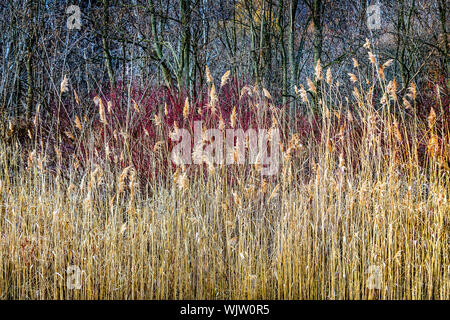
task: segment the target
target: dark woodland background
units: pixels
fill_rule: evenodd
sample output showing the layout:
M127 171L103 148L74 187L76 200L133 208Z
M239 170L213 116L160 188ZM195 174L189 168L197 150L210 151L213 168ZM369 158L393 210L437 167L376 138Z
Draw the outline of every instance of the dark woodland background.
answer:
M99 89L130 82L139 87L166 86L194 97L204 85L206 64L215 79L220 78L229 69L233 78L242 84L258 84L267 89L278 104L288 104L293 114L302 110L295 92L295 86L312 76L316 63L320 58L323 69L332 68L334 78L346 78L352 67L351 58L356 58L363 68L370 63L362 47L366 38L370 39L381 62L392 58L394 62L386 78L396 78L400 94L414 81L424 102L436 96L436 85L440 86L440 93L446 96L449 67L448 59L447 4L445 0L362 1L358 0L329 1L323 0L176 0L84 1L6 0L0 4L1 26L1 59L0 108L3 116L30 119L39 103L41 116L48 117L59 95L59 85L65 74L81 100ZM367 24L367 7L379 3L381 10L381 28L369 30ZM65 10L71 5L78 5L81 11L81 28L69 30L66 23L70 15ZM342 86L342 92L353 89Z

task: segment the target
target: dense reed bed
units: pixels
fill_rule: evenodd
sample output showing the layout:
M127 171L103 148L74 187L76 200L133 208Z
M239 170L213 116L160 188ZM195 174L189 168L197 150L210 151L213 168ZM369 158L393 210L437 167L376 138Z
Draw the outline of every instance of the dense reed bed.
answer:
M173 107L162 104L147 113L139 101L130 100L125 117L114 117L114 106L99 94L94 100L99 114L92 118L70 115L72 123L63 127L73 146L64 152L41 133L43 125L36 116L29 153L19 142L0 144L0 298L5 299L444 299L450 299L449 214L449 131L444 117L446 105L441 102L430 110L427 120L415 114L416 87L412 85L402 101L398 96L395 80L385 81L384 70L390 63L378 65L369 51L374 68L368 79L363 76L356 61L348 83L354 87L352 97L342 97L339 83L333 80L331 71L316 67L315 78L297 89L306 111L298 121L306 124L287 131L287 109L272 106L270 93L261 88L247 86L240 95L251 94L245 107L238 104L222 113L216 105L221 98L220 90L229 80L226 74L216 89L211 78L204 104L184 100L177 119L167 120ZM272 176L261 176L261 165L245 163L240 165L213 164L174 166L170 161L171 135L178 127L192 129L192 121L203 118L205 126L219 128L250 127L240 121L250 109L253 127L280 128L282 140L279 172ZM140 112L151 118L151 128L138 121Z

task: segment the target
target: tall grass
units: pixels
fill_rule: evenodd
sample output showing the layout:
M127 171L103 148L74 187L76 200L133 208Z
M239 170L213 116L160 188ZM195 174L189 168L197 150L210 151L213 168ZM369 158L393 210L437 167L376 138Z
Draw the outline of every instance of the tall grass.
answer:
M383 71L375 68L368 82L356 69L350 78L354 86L353 97L343 98L329 71L325 78L318 66L315 81L309 81L310 92L320 98L316 104L301 86L298 92L311 115L306 118L319 129L283 134L282 157L279 175L272 177L261 177L259 165L211 165L176 168L169 164L171 127L166 123L157 123L150 140L140 146L151 155L145 163L149 170L163 169L166 174L155 174L143 180L141 171L133 162L131 134L118 134L125 139L112 148L114 129L107 129L115 119L105 111L98 127L86 119L73 127L75 145L84 157L81 165L80 158L65 155L56 147L56 152L39 137L39 122L37 118L34 151L25 155L19 144L2 142L0 146L0 298L5 299L414 299L450 299L449 216L448 126L440 124L439 114L445 106L435 106L427 122L414 114L415 87L410 88L409 101L398 102L395 81L386 82ZM247 107L255 110L255 125L283 125L287 121L283 110L271 106L269 92L256 88L246 88L254 97ZM72 290L67 285L67 267L74 265L81 269L81 288ZM131 101L128 116L120 120L123 130L133 131L132 112L141 112L139 104L134 108ZM229 128L233 117L238 124L244 110L232 111L221 118ZM181 127L194 120L195 104L191 103L183 115L187 122L175 124ZM203 110L213 119L209 95ZM321 116L313 117L312 112L318 108ZM164 118L163 111L150 112ZM140 139L150 139L149 135L142 135ZM381 97L374 98L375 90Z

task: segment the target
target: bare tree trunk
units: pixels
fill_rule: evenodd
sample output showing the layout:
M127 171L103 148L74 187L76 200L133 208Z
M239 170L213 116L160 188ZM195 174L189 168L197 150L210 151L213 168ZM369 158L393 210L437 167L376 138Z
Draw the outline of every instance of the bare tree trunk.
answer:
M259 60L259 66L261 81L261 83L263 87L265 86L263 73L264 74L265 63L264 58L264 49L266 33L265 22L265 0L262 0L261 13L260 33L259 36L259 48L258 52Z
M285 35L283 23L283 19L284 1L280 0L280 2L277 20L278 20L278 26L280 30L280 36L281 56L282 78L282 103L284 106L287 102L288 90L289 85L288 80L287 55L284 37Z
M101 37L102 39L102 44L107 72L110 84L110 87L113 88L114 84L114 74L112 66L110 50L109 49L109 44L107 35L107 31L106 31L109 26L109 0L103 0L104 7L104 11L102 31Z
M321 58L322 52L322 44L323 40L322 27L323 29L322 20L323 4L322 0L314 0L312 8L312 16L314 27L313 52L313 62L315 67ZM317 112L319 109L319 104L321 97L321 87L320 80L316 81L317 92L314 96L314 105Z
M438 1L439 11L440 17L441 27L444 43L444 56L442 60L443 60L443 68L447 81L447 87L449 87L450 85L449 74L450 76L449 63L448 41L448 36L446 27L446 23L447 5L445 0L440 0Z
M164 57L163 55L161 43L157 30L156 25L155 8L152 0L148 0L148 4L150 11L150 16L151 30L153 41L153 46L155 50L156 56L159 62L161 69L163 73L164 80L167 86L170 88L172 87L172 79L171 72L164 61Z
M31 114L33 106L34 96L34 80L33 76L32 53L32 39L28 39L27 42L27 57L26 66L27 78L28 86L26 98L26 117L28 120L31 118Z
M313 58L314 64L315 66L320 58L321 58L323 37L322 32L322 15L323 5L322 0L314 0L313 5L313 10L312 12L314 28L313 51Z
M290 82L289 85L289 94L293 96L294 94L292 91L293 86L296 84L296 77L297 63L296 63L294 50L295 50L294 38L296 13L298 4L298 0L289 0L289 11L288 46L289 71ZM295 119L296 115L296 108L295 99L292 99L289 110L290 110L290 117L291 121Z
M36 29L34 23L35 10L34 5L32 0L29 0L27 4L28 4L29 8L29 16L30 26L28 32L28 38L26 41L26 67L28 87L26 98L26 119L29 120L32 112L34 99L34 80L32 58L33 60L33 53L32 53L35 40Z
M180 64L179 68L180 80L181 80L179 84L180 88L184 87L185 91L190 89L190 47L191 41L190 24L190 13L191 7L190 0L180 0L180 15L182 31L181 42L180 54L179 58Z
M252 7L253 3L249 0L244 0L249 19L250 27L251 46L250 51L253 73L255 80L256 86L260 86L262 82L261 72L260 68L261 66L260 61L261 57L259 48L257 46L258 39L257 32L257 28L254 22L255 13L254 12L254 8Z

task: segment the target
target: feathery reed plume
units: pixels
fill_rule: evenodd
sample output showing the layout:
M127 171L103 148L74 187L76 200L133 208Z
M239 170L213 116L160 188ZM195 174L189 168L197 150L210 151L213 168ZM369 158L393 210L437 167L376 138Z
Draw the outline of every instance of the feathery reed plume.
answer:
M272 96L271 95L267 89L263 88L263 93L266 98L270 100L272 99Z
M205 71L207 82L209 83L213 82L213 79L208 66L206 64L205 66Z
M321 80L322 78L322 72L321 61L319 58L318 60L315 67L315 76L317 80Z
M121 194L125 189L126 183L126 179L131 168L131 166L127 166L126 169L125 167L119 177L118 190L118 194Z
M328 68L326 74L326 81L330 86L332 82L332 75L331 68Z
M272 115L272 124L267 133L268 135L268 141L272 141L273 133L275 129L276 131L278 124L278 122L275 116L276 115Z
M358 81L356 75L352 73L348 73L349 76L352 83L356 83Z
M224 75L223 75L221 79L221 83L220 87L223 87L225 85L229 78L230 74L230 70L226 71Z
M307 92L302 84L298 85L300 86L299 93L300 91L300 96L302 100L302 102L307 103L309 102Z
M153 148L153 152L156 153L160 150L161 150L162 147L164 143L164 141L160 140L156 142Z
M64 75L64 77L60 85L60 94L62 94L68 92L69 88L68 87L68 80L67 75Z
M353 61L353 66L354 68L358 68L359 66L359 64L357 60L355 60L357 59L353 57L352 59Z
M189 181L187 177L187 172L185 171L183 171L183 173L178 175L176 181L176 185L177 185L179 190L182 191L186 191L188 188Z
M175 125L176 121L174 123L174 127L172 131L169 134L170 139L176 141L177 141L178 136L179 128Z
M403 97L403 105L405 109L411 109L411 105L407 98L405 97Z
M240 101L244 95L250 91L250 88L248 86L244 86L241 90L239 98Z
M185 121L188 118L189 114L189 99L190 98L186 97L183 110L183 117Z
M35 114L33 123L35 128L37 128L38 121L40 110L40 103L37 104L37 105Z
M220 112L219 121L219 130L223 132L225 129L225 124L222 114L222 112Z
M350 109L348 109L347 112L347 119L350 123L353 122L353 117L352 113Z
M217 99L215 87L214 83L213 83L210 90L210 96L209 107L211 111L212 114L215 114L217 102Z
M102 100L102 99L97 96L95 96L93 100L94 100L94 102L99 108L100 121L105 125L107 125L108 124L106 118L104 106Z
M390 81L386 87L386 90L392 100L397 101L397 82L395 76L394 79Z
M434 125L436 119L436 115L435 111L433 107L432 106L429 114L427 118L428 122L429 129L432 129Z
M386 105L387 103L387 97L386 93L384 93L381 98L380 100L380 104L382 105Z
M384 66L380 64L378 69L378 73L380 77L384 82L385 80Z
M384 70L392 64L394 60L392 59L390 59L383 64L384 65L379 65L378 71L380 76L383 81L385 80L385 75Z
M132 101L133 99L133 104L134 110L138 113L140 113L140 109L137 103L133 98Z
M236 106L234 106L232 110L232 112L230 118L230 124L233 129L235 128L236 120Z
M399 129L399 125L395 117L395 115L393 119L394 134L399 143L403 143L401 142L403 141L401 133Z
M439 139L437 135L433 133L431 133L430 138L427 145L427 152L429 156L434 158L435 157L440 153Z
M408 95L409 96L411 97L413 101L415 101L417 96L417 91L415 82L412 81L408 89L409 92Z
M107 104L107 108L108 114L111 114L112 112L112 101L108 101Z
M374 54L370 51L368 53L369 57L369 61L375 66L376 66L376 58Z
M64 132L67 137L72 140L75 140L75 138L71 132L67 130Z
M74 97L77 105L81 104L80 103L78 95L75 89L73 89Z
M316 94L317 94L317 90L316 87L312 81L308 78L307 79L307 83L310 91L311 91Z
M382 64L383 68L387 68L388 67L392 64L394 60L392 59L387 60L383 65Z

